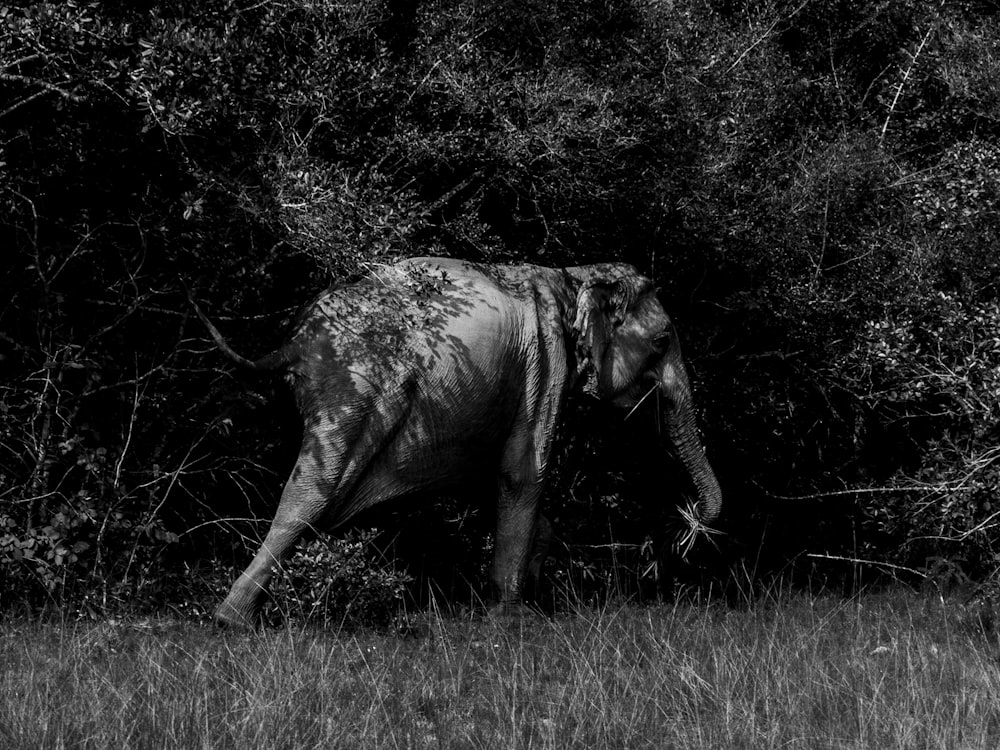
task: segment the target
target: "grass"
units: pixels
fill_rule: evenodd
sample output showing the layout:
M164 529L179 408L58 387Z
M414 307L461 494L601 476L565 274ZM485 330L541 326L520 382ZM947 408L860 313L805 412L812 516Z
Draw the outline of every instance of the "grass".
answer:
M934 598L897 592L849 600L776 594L738 609L717 604L587 609L551 620L457 620L427 615L418 637L402 638L371 632L348 634L291 627L251 634L218 633L202 625L162 622L53 625L7 620L0 636L0 748L22 748L727 748L920 748L1000 748L1000 640L968 626L961 609Z

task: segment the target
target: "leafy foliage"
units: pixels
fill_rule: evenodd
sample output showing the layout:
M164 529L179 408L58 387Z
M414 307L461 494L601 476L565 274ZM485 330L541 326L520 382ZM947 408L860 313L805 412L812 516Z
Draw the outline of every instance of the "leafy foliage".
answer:
M410 576L394 569L375 554L373 544L378 532L373 529L362 532L357 532L336 540L317 539L300 546L285 565L272 591L276 600L296 602L296 607L290 614L307 622L324 624L332 623L339 628L348 625L379 624L391 621L401 608Z
M870 407L911 442L909 465L899 469L896 479L903 492L871 510L872 548L895 550L897 558L906 561L946 559L961 563L963 575L980 579L992 575L1000 566L1000 555L994 531L1000 511L997 505L1000 408L1000 307L998 300L970 305L944 292L924 301L923 310L907 310L900 319L873 322L863 346L853 353L859 377L870 382L866 397Z
M790 564L831 581L844 571L801 554L875 558L917 568L948 558L977 578L996 571L997 445L1000 109L995 2L874 2L464 2L154 2L135 5L78 1L14 3L0 9L0 239L4 250L0 291L0 588L20 601L124 601L184 586L198 559L238 565L275 499L297 435L293 410L279 383L246 380L225 370L192 321L183 286L190 286L243 352L264 352L281 340L282 321L321 286L402 256L439 253L477 260L571 264L620 258L655 278L685 340L709 451L729 498L721 561L777 568ZM659 448L655 434L585 411L571 424L550 494L564 553L555 564L565 578L576 566L601 582L621 577L587 545L608 537L640 552L632 564L638 576L669 546L672 505L643 497L650 461L667 498L676 493L646 448ZM335 561L316 548L314 570ZM596 470L591 454L607 456L606 471Z

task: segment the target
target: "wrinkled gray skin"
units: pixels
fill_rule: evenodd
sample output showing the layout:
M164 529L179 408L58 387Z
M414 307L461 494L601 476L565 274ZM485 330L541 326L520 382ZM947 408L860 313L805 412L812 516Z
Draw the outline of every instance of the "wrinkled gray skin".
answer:
M519 602L526 571L536 572L546 552L549 524L538 512L554 438L568 391L576 385L627 410L639 403L661 409L668 436L697 493L699 520L709 522L720 512L721 492L698 437L689 384L675 329L658 301L652 283L627 264L610 264L554 269L532 266L490 266L424 257L377 269L361 282L328 290L304 310L289 342L255 363L236 354L202 314L220 349L240 364L258 370L285 369L304 421L304 440L264 543L214 615L219 625L252 626L274 570L301 537L312 530L336 530L361 510L391 499L414 497L462 486L496 494L497 520L491 579L496 604L502 609Z

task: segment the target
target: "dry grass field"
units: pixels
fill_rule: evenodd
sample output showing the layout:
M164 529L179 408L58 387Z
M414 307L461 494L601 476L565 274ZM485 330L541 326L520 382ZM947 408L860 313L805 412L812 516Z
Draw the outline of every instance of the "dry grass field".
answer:
M204 625L166 621L42 624L6 619L0 640L0 746L13 750L33 748L721 748L993 749L1000 746L1000 639L965 607L931 596L895 592L865 595L851 600L776 593L740 607L711 604L585 609L551 619L492 620L420 615L415 637L292 626L255 633L219 633Z

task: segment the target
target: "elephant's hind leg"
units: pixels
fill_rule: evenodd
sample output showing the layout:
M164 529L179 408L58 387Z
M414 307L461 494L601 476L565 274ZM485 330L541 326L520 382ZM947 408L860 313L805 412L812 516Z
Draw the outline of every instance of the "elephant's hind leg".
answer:
M214 614L217 625L244 628L256 626L261 597L267 593L274 572L301 538L319 527L335 490L322 476L323 464L313 452L302 451L293 471L285 486L277 511L266 536L252 561L232 586L227 596Z

